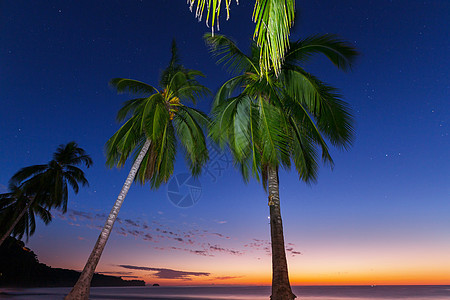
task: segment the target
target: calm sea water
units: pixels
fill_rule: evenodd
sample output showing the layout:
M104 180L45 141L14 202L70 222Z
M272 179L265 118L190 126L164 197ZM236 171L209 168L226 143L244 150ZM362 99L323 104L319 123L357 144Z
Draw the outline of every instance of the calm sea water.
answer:
M240 286L238 287L235 286L231 287L125 287L91 288L91 299L114 300L118 299L131 300L149 299L168 300L265 300L269 299L270 291L270 287ZM425 300L450 300L450 286L377 286L373 287L367 286L294 286L293 290L299 300L356 300L379 299L389 300L402 299ZM0 299L23 300L46 300L61 299L69 292L70 288L47 288L25 289L0 289Z

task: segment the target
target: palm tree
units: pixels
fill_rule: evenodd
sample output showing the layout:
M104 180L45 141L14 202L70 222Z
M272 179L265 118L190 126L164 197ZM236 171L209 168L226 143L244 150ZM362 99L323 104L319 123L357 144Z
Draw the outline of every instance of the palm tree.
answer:
M176 152L177 137L186 155L186 160L194 177L200 174L202 166L208 159L208 152L202 127L207 127L209 120L205 114L182 103L183 100L189 100L195 103L197 97L207 94L208 90L197 81L196 77L203 76L201 72L186 69L180 64L176 46L174 41L172 47L172 56L169 66L162 72L160 80L161 90L136 80L118 78L111 80L110 84L119 92L130 92L143 97L127 101L119 111L117 117L118 122L129 118L122 126L108 141L106 145L107 159L108 166L123 166L134 150L134 161L128 176L102 230L95 246L75 286L65 299L88 299L92 277L125 197L133 181L137 181L142 184L149 182L152 189L156 189L163 183L167 182L172 175Z
M6 238L11 234L15 237L22 239L23 235L25 234L27 238L34 234L36 228L35 215L38 215L46 225L50 223L52 219L52 216L49 210L38 201L33 201L36 195L34 194L29 194L18 186L14 184L9 184L9 192L0 195L0 224L2 239L0 242L0 246ZM19 211L20 215L16 216Z
M334 88L324 83L306 71L300 66L314 54L323 54L339 68L345 70L349 69L357 53L351 46L331 35L316 36L291 43L277 78L274 71L269 72L267 77L260 77L259 55L257 47L253 42L250 57L242 53L232 41L225 37L206 35L206 41L219 62L228 67L229 71L239 74L223 84L216 94L213 106L213 120L209 135L223 147L227 143L245 181L252 175L261 180L269 198L272 254L272 300L295 299L290 287L284 242L283 230L280 207L278 169L282 168L289 169L294 164L300 179L306 182L313 182L317 179L318 161L317 147L321 149L323 161L333 166L333 161L329 153L326 139L333 145L345 149L351 145L353 133L351 117L348 106Z
M53 155L53 159L49 163L41 165L35 165L23 168L16 173L10 180L10 188L11 192L1 195L1 206L2 222L9 224L9 229L5 232L0 241L0 246L11 233L16 236L22 237L25 232L27 236L34 233L35 228L34 217L34 213L37 213L47 225L51 220L51 216L48 209L55 208L60 208L64 214L67 210L68 194L68 186L72 188L76 195L79 190L79 183L83 186L87 186L88 182L82 170L76 166L82 164L89 168L92 164L92 159L74 142L69 142L68 144L59 146Z
M267 75L272 68L277 76L279 74L285 53L289 47L289 41L290 27L294 25L295 4L295 0L256 0L253 13L253 20L256 24L254 32L253 39L257 41L257 44L260 48L259 55L260 76ZM195 15L200 21L202 18L205 6L207 10L206 24L211 26L212 33L214 34L214 25L219 29L219 18L222 0L188 0L191 10L196 3L196 10ZM228 21L231 0L224 0L227 13L227 19ZM240 2L236 0L237 5Z

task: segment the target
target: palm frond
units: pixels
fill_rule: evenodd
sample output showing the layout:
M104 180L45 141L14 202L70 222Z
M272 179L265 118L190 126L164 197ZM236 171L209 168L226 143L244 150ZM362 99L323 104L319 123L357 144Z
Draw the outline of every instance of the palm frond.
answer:
M160 76L160 80L159 83L161 87L163 87L167 86L170 81L172 76L176 73L180 71L184 71L184 68L181 63L181 60L178 53L178 48L177 48L175 39L172 40L171 51L171 58L169 64L162 72Z
M231 98L235 92L242 92L244 88L245 84L247 80L247 76L243 75L239 75L230 79L223 84L215 94L212 106L215 107L227 101L227 99Z
M141 132L138 127L140 123L137 121L139 117L133 116L107 141L106 146L106 156L107 160L106 164L110 167L112 167L117 164L118 168L119 167L123 166L129 156L138 143L141 142L143 137Z
M217 35L205 34L204 38L208 47L209 47L210 51L217 60L217 64L222 64L231 74L235 74L240 73L251 70L258 72L259 70L249 57L244 54L235 44L235 43L228 38L222 35Z
M213 35L214 33L214 27L217 26L217 29L220 30L219 21L222 0L186 0L190 7L191 12L193 8L196 4L195 16L200 22L202 19L205 6L207 11L206 21L206 25L211 28ZM229 18L231 0L223 0L227 13L227 21ZM239 4L239 0L236 0L236 3Z
M44 172L47 170L47 165L32 165L34 166L25 167L21 169L12 176L10 180L10 183L15 184L19 184L25 180L32 176L35 176Z
M300 180L307 182L316 182L317 178L318 169L317 158L317 154L316 149L314 143L308 135L304 133L303 128L296 123L292 118L289 119L292 130L292 157ZM322 155L325 157L332 162L330 155ZM324 154L328 153L328 151L323 151ZM327 150L326 146L321 148Z
M333 161L329 152L327 144L322 136L322 132L314 121L307 108L297 101L286 94L283 99L283 107L290 125L293 129L292 133L294 133L293 137L297 142L301 146L306 143L312 142L321 147L322 153L322 159L324 163L329 163L333 168ZM306 181L310 180L305 176L301 176ZM300 150L304 147L296 148L296 150ZM307 146L305 146L306 151L307 151ZM303 138L305 142L302 142Z
M164 97L166 101L176 97L181 101L186 100L190 101L195 104L197 99L204 97L210 94L209 89L199 83L196 79L196 77L204 77L204 74L202 72L193 70L185 70L183 71L179 71L171 75L170 80L165 87Z
M236 113L239 102L245 101L244 97L238 97L230 98L229 101L225 102L216 103L212 110L212 114L213 122L210 127L209 134L214 141L223 147L227 135L229 130L233 125L234 116Z
M253 38L257 43L260 48L260 67L261 69L260 76L268 76L268 73L272 68L277 76L280 72L285 53L289 46L289 41L290 27L294 24L295 0L257 0L255 4L253 15L253 19L256 24Z
M244 180L246 176L251 174L259 180L259 173L262 156L262 133L260 125L261 121L260 109L256 103L254 103L252 98L245 94L240 96L245 101L240 101L237 106L236 113L233 118L227 139L229 140L229 144L236 161L241 165L241 172L245 166L246 169L243 175Z
M88 169L93 163L93 162L89 155L87 155L85 150L79 147L76 142L72 141L64 145L64 144L59 145L56 151L53 155L53 161L56 161L60 165L64 167L68 165L74 165L85 164Z
M154 121L156 110L159 107L165 106L165 102L163 96L159 93L157 93L152 95L146 99L142 103L134 112L134 116L137 127L137 134L145 135L152 140ZM144 140L144 138L141 139Z
M162 132L163 132L168 129L167 128L168 124L170 120L169 113L166 107L161 104L155 106L151 120L152 120L152 132L147 132L147 136L151 138L152 142L160 138Z
M116 118L116 122L121 122L125 120L126 118L131 116L139 106L143 104L143 102L147 100L148 98L149 97L145 98L139 98L133 99L126 101L118 112Z
M341 98L336 89L322 82L317 78L298 67L290 66L282 72L282 79L285 84L286 91L288 95L296 100L302 107L307 109L314 117L317 121L317 126L321 130L334 146L342 147L346 149L351 145L353 138L353 120L349 107Z
M330 34L323 35L316 35L290 44L290 48L285 57L287 64L296 64L303 63L309 59L313 54L323 54L338 68L345 71L350 70L358 54L358 53L352 45L340 39L338 36Z
M40 218L44 223L44 224L48 225L52 220L52 215L50 212L50 210L43 208L45 207L40 206L36 206L34 209L35 212Z
M138 94L146 96L150 96L151 94L158 93L157 89L143 82L131 79L119 78L115 78L111 80L110 80L109 84L114 88L115 88L118 93L123 93L127 92L133 94Z
M176 152L176 141L174 133L173 127L169 122L162 132L160 138L156 140L152 140L151 146L145 156L143 161L140 166L135 180L136 181L142 184L149 182L152 189L156 189L163 183L168 181L173 172L173 168ZM142 147L143 143L141 143L136 149L134 158L135 160Z
M290 137L286 135L281 126L283 116L280 110L269 104L262 96L258 98L261 121L260 122L261 129L262 151L262 163L266 163L272 165L278 165L279 152L289 153L289 149L288 146Z
M66 166L66 170L68 171L64 172L69 176L70 176L77 182L82 184L82 186L89 186L89 183L85 176L83 171L79 168L75 166L69 165L71 166Z
M69 176L72 174L66 174L66 176L64 176L66 180L72 188L75 194L78 194L79 188L77 181L72 177L74 176Z
M208 152L205 135L202 128L207 128L210 122L208 118L204 113L189 107L183 106L176 113L173 124L174 124L176 134L185 153L186 160L193 176L197 176L201 173L202 167L208 160Z

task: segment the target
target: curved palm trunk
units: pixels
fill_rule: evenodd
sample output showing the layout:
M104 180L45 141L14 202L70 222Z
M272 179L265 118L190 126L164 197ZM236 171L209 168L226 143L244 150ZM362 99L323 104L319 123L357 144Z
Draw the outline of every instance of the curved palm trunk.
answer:
M115 221L117 217L122 204L129 190L141 163L149 148L151 141L147 139L145 143L133 165L114 205L101 232L93 250L78 280L72 290L65 298L65 300L88 300L89 298L91 281L102 253L105 247Z
M272 278L272 291L271 300L291 300L297 298L292 292L289 280L287 263L285 249L283 230L281 214L280 208L279 187L278 171L277 168L268 166L268 188L269 196L270 218L271 236L272 258L272 269L273 273Z
M35 197L34 196L31 200L21 212L17 218L15 220L8 230L2 237L0 241L0 246L1 246L8 236L11 234L15 227L24 215L29 209L33 203L35 199Z

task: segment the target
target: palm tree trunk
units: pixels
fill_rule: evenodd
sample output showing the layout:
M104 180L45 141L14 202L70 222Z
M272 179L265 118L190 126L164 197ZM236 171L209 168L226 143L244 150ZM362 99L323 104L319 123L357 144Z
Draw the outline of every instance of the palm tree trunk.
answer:
M89 298L91 281L100 258L108 239L115 221L117 217L122 204L133 182L141 163L149 148L151 141L147 139L133 165L114 205L100 234L93 250L78 280L72 290L65 298L65 300L88 300Z
M268 166L268 188L269 196L270 218L271 236L272 258L272 269L273 273L272 278L272 291L271 300L291 300L297 298L292 292L289 280L287 263L285 249L283 230L281 214L280 208L279 187L278 169L275 167Z
M35 197L33 197L15 220L12 224L8 230L2 237L0 241L0 247L6 239L11 234L15 227L24 215L29 209L33 203L35 199Z

